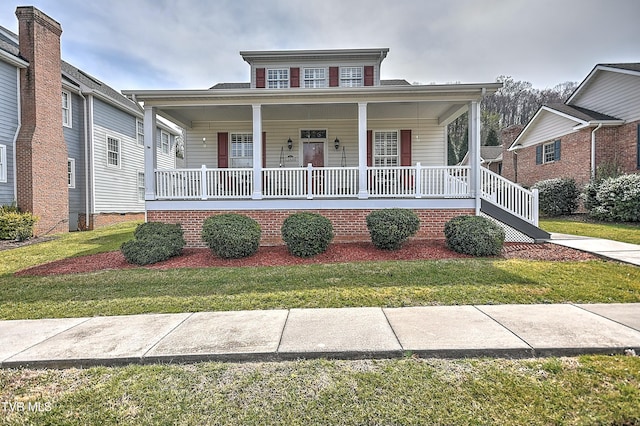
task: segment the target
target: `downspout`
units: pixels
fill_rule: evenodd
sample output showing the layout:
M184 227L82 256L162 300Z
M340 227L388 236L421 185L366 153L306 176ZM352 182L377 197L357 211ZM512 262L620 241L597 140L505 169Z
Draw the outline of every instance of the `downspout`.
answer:
M84 138L85 152L84 164L85 168L85 230L89 229L90 199L89 198L89 150L88 140L87 109L87 100L83 94L81 89L78 93L83 100L84 107L83 108Z
M21 116L21 102L20 69L16 67L17 75L17 127L13 139L13 189L14 199L17 207L17 140L22 125Z
M597 127L591 132L591 180L595 179L596 167L596 158L595 160L596 149L595 145L596 141L596 137L595 133L604 125L600 122Z

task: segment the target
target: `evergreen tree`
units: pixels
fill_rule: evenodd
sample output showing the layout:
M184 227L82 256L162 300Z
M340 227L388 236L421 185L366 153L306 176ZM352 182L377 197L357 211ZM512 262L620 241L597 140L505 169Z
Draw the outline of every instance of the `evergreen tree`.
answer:
M496 130L494 128L490 128L488 132L487 137L484 144L486 146L498 146L499 142Z

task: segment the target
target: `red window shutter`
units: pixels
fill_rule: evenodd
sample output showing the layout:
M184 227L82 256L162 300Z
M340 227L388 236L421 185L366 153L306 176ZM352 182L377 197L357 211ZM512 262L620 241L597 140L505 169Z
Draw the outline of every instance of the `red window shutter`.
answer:
M372 66L364 66L364 86L373 86L374 84L374 67Z
M329 86L332 87L338 87L339 85L339 67L330 67L329 70Z
M300 72L300 68L295 67L297 68L290 68L290 87L295 88L301 87L300 86L300 78L299 80Z
M367 166L371 167L373 164L373 135L372 130L368 130L367 133Z
M411 130L401 130L401 141L400 158L401 166L412 166L411 149L412 134Z
M219 132L218 135L218 168L228 168L229 151L228 138L228 133L224 132Z
M256 88L264 88L266 87L265 68L256 68Z
M266 168L266 132L262 132L262 167L265 168Z

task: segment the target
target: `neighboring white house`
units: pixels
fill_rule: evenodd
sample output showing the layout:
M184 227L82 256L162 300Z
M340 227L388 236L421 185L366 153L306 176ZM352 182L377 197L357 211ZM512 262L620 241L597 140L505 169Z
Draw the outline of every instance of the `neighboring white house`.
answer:
M389 50L385 48L366 49L274 51L247 51L239 53L250 66L250 83L222 83L205 90L129 90L122 92L145 104L145 144L151 147L155 138L153 132L156 116L165 117L185 128L185 169L165 169L159 165L156 150L146 150L146 206L148 219L182 223L189 246L203 246L199 234L203 219L219 212L238 211L255 218L263 226L263 244L280 244L280 227L285 217L295 211L317 211L332 219L338 241L363 240L369 238L364 218L371 210L392 207L412 208L422 218L422 226L418 236L425 238L443 238L442 232L445 221L460 214L479 214L487 202L496 204L521 222L511 221L537 239L535 196L479 167L480 101L501 87L500 83L434 85L412 85L403 80L381 80L381 65ZM447 167L447 125L466 111L469 115L470 166ZM508 186L511 196L502 197Z

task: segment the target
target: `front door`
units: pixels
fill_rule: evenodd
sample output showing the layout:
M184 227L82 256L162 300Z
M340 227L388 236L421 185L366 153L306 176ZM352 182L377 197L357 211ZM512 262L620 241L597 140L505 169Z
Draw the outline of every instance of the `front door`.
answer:
M317 142L303 142L303 162L302 166L305 167L310 163L311 163L313 167L324 167L324 142Z

